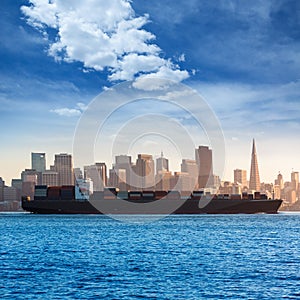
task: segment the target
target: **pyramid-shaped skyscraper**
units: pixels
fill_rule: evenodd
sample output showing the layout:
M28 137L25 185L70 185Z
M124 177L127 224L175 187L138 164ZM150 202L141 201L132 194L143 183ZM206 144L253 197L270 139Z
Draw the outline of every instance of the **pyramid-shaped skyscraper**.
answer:
M257 155L256 150L255 141L253 138L252 154L251 161L250 176L249 189L252 190L256 191L260 191L260 180L258 166Z

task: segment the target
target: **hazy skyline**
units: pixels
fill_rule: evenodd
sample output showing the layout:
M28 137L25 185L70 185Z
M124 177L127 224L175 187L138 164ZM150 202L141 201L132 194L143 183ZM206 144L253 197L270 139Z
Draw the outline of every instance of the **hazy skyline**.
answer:
M1 34L0 83L0 101L1 147L0 174L8 184L12 178L19 178L21 171L30 166L30 152L47 152L47 165L55 153L72 152L72 144L75 128L81 114L92 99L104 89L122 80L131 80L138 76L150 74L161 75L196 89L213 109L223 130L226 148L226 167L223 180L231 180L235 168L250 170L251 146L252 137L256 140L258 160L261 181L272 182L280 170L286 180L292 170L299 171L300 95L300 46L299 1L255 1L247 4L236 1L205 2L197 1L108 1L52 1L52 5L40 0L33 1L36 5L29 9L30 1L14 1L4 0L0 14ZM169 168L177 172L178 162L169 149L145 140L133 149L132 157L141 152L160 155L161 149L174 164ZM105 18L102 12L109 12Z

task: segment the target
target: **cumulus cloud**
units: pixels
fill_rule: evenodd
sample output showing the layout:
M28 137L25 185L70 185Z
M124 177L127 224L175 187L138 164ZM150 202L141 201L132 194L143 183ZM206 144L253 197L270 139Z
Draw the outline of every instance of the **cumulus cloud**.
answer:
M77 61L82 62L85 69L93 69L97 71L107 70L110 74L109 81L131 80L139 76L148 75L167 78L176 81L180 81L188 77L189 73L170 61L161 57L161 50L154 42L156 36L142 28L149 20L149 15L136 16L129 0L83 0L79 1L65 0L29 0L31 6L22 6L21 10L27 19L27 23L41 31L49 41L48 54L56 59L71 62ZM53 36L53 29L56 33L54 39Z
M81 115L81 113L88 107L83 103L77 103L75 108L62 108L54 109L50 110L50 112L55 113L61 116L72 117L77 117Z

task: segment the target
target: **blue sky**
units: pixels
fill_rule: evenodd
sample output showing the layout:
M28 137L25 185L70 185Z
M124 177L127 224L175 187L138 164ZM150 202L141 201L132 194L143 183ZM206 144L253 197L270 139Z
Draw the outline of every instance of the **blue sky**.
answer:
M299 154L300 108L300 2L287 0L235 1L226 0L212 1L176 1L166 0L140 1L58 1L17 1L3 0L0 15L1 34L0 43L0 100L1 148L0 175L9 183L11 178L18 178L21 170L30 166L30 151L46 151L48 165L52 163L54 153L71 152L75 128L81 114L92 99L105 89L125 80L151 75L166 77L196 89L205 99L218 117L224 133L226 148L226 166L224 179L232 179L233 168L249 169L252 137L256 139L261 178L271 182L280 170L288 181L292 169L300 170ZM174 171L180 169L174 165Z

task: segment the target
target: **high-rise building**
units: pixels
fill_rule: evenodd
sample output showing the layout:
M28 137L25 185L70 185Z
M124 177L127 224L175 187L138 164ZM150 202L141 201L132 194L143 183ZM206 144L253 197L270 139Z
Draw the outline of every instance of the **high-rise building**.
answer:
M1 176L0 179L0 201L4 201L4 197L3 193L4 193L5 182L2 178Z
M136 173L136 177L135 175L136 180L134 180L134 184L137 189L146 189L153 188L154 186L154 162L152 156L153 155L145 154L138 154L138 158L136 161L136 169L135 167Z
M191 177L189 173L185 172L175 172L173 176L170 179L170 189L174 189L180 192L187 192L188 194L192 191L194 190L194 182Z
M196 189L198 184L198 167L196 161L197 160L186 159L182 159L181 168L181 172L184 173L188 173L191 179L192 189Z
M124 169L116 169L114 168L109 170L109 186L114 187L116 187L123 191L125 191L129 189L127 184L126 181L126 170Z
M93 190L96 191L103 191L104 187L107 186L107 177L106 164L104 163L95 163L94 165L86 166L84 166L84 178L87 179L91 179L93 183Z
M297 192L298 191L299 183L299 172L292 172L291 175L291 186L293 190Z
M162 172L167 171L168 173L169 169L169 162L167 158L163 157L163 152L161 152L161 157L157 158L156 161L156 174L158 174L161 170Z
M60 154L56 154L55 157L54 165L54 169L58 174L58 185L74 185L74 177L73 168L72 157L70 154L62 153Z
M251 161L250 174L249 189L255 191L260 191L260 181L257 156L256 150L255 141L253 138L252 152Z
M170 171L160 171L155 177L155 189L159 191L161 190L163 191L167 191L171 189L171 185L172 177L173 177Z
M282 174L279 172L278 176L277 174L277 179L275 181L275 185L278 185L281 191L284 187L284 183Z
M42 174L42 183L43 185L52 186L58 186L58 172L53 171L49 170L45 170Z
M17 192L17 199L20 200L22 195L22 179L12 179L11 184L12 187L16 188Z
M42 173L45 171L46 167L46 160L45 153L31 153L31 168L37 172L37 184L42 184Z
M38 185L38 176L39 172L34 169L24 169L26 170L22 171L21 176L22 182L33 182L35 186L37 183Z
M204 188L210 184L211 178L213 174L212 154L212 150L207 146L199 146L199 148L195 150L195 156L198 168L198 182L199 188Z
M234 183L236 184L240 184L242 188L247 187L247 171L245 170L239 169L235 169L234 172Z
M115 163L113 167L114 173L111 173L113 177L114 176L119 176L119 174L122 175L122 179L121 177L119 181L118 179L117 182L124 182L124 171L125 169L125 173L126 179L125 177L125 182L127 185L128 189L130 189L130 184L132 175L132 160L131 156L125 155L120 155L115 157ZM124 170L119 172L118 170ZM113 180L116 181L116 178Z
M31 168L39 172L44 172L46 169L46 160L45 153L31 153Z

